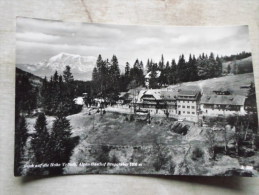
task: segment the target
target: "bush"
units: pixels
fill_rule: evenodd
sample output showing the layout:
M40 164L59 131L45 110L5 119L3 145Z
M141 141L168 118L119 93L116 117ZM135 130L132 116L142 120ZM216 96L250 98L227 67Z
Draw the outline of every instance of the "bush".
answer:
M158 146L158 151L157 155L153 164L153 166L157 172L158 171L161 170L162 167L168 162L168 158L166 152L162 152L164 151L159 147L161 146Z
M97 160L102 163L110 162L109 161L109 153L111 149L109 146L103 146L102 145L101 150L98 156L97 155Z
M204 152L199 148L195 148L192 153L191 159L194 161L198 161L200 159L204 156Z
M120 162L116 155L114 154L113 154L110 161L112 163L119 163Z

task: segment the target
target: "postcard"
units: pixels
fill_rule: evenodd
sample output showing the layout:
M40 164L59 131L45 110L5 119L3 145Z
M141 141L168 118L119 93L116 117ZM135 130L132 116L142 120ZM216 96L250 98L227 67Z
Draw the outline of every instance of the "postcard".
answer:
M15 176L84 174L129 174L172 175L226 176L257 176L259 168L259 153L258 120L254 76L248 26L146 26L82 23L75 23L18 17L16 36L16 86L15 109L15 155L14 172Z

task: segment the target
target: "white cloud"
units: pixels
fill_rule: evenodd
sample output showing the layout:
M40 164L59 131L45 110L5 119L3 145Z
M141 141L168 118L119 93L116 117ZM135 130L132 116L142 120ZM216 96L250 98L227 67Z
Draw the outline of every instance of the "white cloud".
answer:
M16 37L17 41L35 42L49 42L54 41L60 38L59 36L44 34L44 33L28 32L24 32L22 33L18 32L17 34L16 32Z
M139 45L143 45L152 44L161 43L161 39L152 37L140 37L142 38L138 38L135 40L135 44Z

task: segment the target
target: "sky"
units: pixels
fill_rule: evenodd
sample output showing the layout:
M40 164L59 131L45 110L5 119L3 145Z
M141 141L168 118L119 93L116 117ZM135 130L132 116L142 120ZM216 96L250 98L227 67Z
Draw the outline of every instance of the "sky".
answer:
M208 53L212 52L217 55L229 55L238 53L244 51L251 52L249 41L248 26L203 27L193 26L194 27L180 26L145 26L123 25L92 24L88 23L71 23L67 22L22 18L17 18L16 47L16 64L35 64L63 52L85 56L98 56L100 53L104 59L110 59L115 54L118 58L120 66L124 67L126 62L130 62L131 67L137 58L143 61L145 66L147 59L151 59L156 62L161 59L163 53L165 61L174 59L178 61L179 55L184 54L187 60L190 53L196 55L203 53Z

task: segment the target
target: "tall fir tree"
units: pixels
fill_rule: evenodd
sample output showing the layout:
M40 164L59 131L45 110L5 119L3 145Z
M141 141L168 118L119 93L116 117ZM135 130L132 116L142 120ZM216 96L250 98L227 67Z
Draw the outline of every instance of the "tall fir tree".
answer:
M50 147L49 151L50 157L49 157L51 162L62 164L60 165L62 166L51 169L50 168L51 174L61 174L63 168L62 163L68 163L74 147L74 144L72 139L71 136L72 135L71 130L70 122L64 117L62 116L58 116L60 117L57 117L53 124L52 129L50 136Z
M48 163L49 163L49 133L47 129L47 123L46 118L44 113L40 113L36 121L34 128L35 128L35 132L32 136L31 144L31 148L33 152L34 156L34 160L33 160L35 164Z
M130 66L128 62L126 62L125 71L125 77L128 78L129 78L130 74Z
M65 70L63 72L63 76L64 80L66 83L70 83L74 81L73 75L72 75L71 71L71 67L70 66L66 66Z

